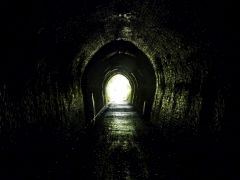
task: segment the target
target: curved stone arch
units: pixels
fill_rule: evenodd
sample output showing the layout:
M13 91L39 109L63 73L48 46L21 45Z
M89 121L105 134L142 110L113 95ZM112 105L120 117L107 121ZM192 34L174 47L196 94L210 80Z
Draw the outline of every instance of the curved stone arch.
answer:
M96 105L96 111L100 111L105 104L104 99L104 86L106 85L107 79L111 77L115 73L123 74L128 77L129 77L130 81L134 88L134 96L132 102L140 112L143 108L147 102L146 110L146 119L150 119L150 114L153 102L156 89L156 80L155 71L151 62L145 54L133 44L131 42L119 40L117 40L103 46L100 50L96 52L86 66L83 73L81 80L85 111L86 113L87 119L91 119L97 113L93 113L94 110L88 110L92 107ZM99 103L90 102L91 97ZM113 69L114 73L106 74ZM136 85L133 84L137 84L137 87L141 89L137 91ZM102 88L97 90L97 86ZM97 76L94 80L93 76ZM108 77L106 80L106 75ZM96 94L93 93L94 90ZM132 82L137 81L134 83Z

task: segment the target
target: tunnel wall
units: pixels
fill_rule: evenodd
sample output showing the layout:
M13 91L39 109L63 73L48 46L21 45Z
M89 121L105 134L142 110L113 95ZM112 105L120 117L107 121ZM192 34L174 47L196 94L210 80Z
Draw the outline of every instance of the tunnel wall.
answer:
M188 1L181 2L177 1L128 1L115 1L111 3L86 3L82 6L71 5L67 7L61 2L56 10L43 6L42 10L33 11L31 17L27 14L9 19L13 22L5 28L8 39L6 45L10 50L5 61L1 63L1 84L0 88L1 120L1 130L12 129L11 122L19 122L18 127L25 127L40 123L45 124L43 129L62 128L84 130L86 126L84 112L83 94L81 88L81 78L88 63L96 52L105 45L115 40L124 40L132 43L147 56L154 68L156 77L156 89L151 116L152 123L168 134L177 134L175 130L181 132L188 131L197 132L199 129L204 132L215 132L221 129L226 89L221 72L226 72L220 64L226 61L229 53L221 54L220 50L228 47L218 39L225 32L220 30L225 21L219 21L224 18L221 7L226 7L203 1L192 2ZM228 37L224 36L225 40L233 34L229 33ZM227 75L226 79L232 77Z
M152 63L157 77L156 87L157 87L153 106L151 120L155 125L168 130L172 128L171 133L177 132L175 130L183 131L187 129L192 132L197 131L200 119L201 107L202 100L201 91L202 84L207 71L208 66L206 63L208 55L204 60L201 54L205 52L203 45L195 44L189 44L178 34L165 29L158 30L159 34L156 34L156 29L144 29L141 35L141 29L134 30L129 28L128 34L123 33L119 35L119 39L123 39L131 42L134 44L148 56ZM104 42L104 37L102 33L101 36L95 35L93 44L100 47L108 43L110 36L109 32L107 38ZM90 48L92 47L89 43L86 47L87 51L91 51ZM92 49L92 53L96 51L96 49ZM135 35L139 35L136 39ZM84 52L85 55L88 52Z
M136 47L131 43L127 41L117 40L118 41L113 41L103 46L92 58L86 67L84 71L83 76L81 79L82 89L84 98L85 108L86 115L88 120L93 119L96 114L103 109L105 104L104 97L107 80L115 74L118 73L125 75L129 80L132 86L133 90L133 99L132 103L134 104L140 115L142 115L142 111L144 102L145 102L146 110L143 116L149 121L151 109L153 101L153 96L155 92L155 74L152 66L148 58ZM91 97L94 96L94 104ZM94 108L97 111L94 114Z

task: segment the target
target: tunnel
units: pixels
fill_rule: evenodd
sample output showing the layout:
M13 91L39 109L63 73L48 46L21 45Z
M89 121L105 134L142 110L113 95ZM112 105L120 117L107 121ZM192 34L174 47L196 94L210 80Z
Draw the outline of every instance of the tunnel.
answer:
M57 2L35 1L30 3L22 2L3 2L2 41L3 45L0 64L0 179L56 179L60 180L83 179L164 179L168 180L183 179L239 179L239 174L235 165L239 151L239 123L238 119L239 95L238 37L236 12L237 7L232 0L213 1L201 0L107 0L99 1L95 0L69 1L61 0Z
M141 114L144 107L144 114L142 114L146 119L149 119L154 97L152 95L155 93L156 85L155 73L152 65L150 61L143 52L142 52L135 46L131 43L126 41L114 41L107 44L100 49L92 58L85 69L83 75L81 82L82 87L83 91L83 96L85 104L86 117L89 119L93 119L96 114L103 109L106 104L106 97L105 90L108 80L112 77L117 74L121 74L125 76L129 81L132 87L132 91L131 104L132 102Z

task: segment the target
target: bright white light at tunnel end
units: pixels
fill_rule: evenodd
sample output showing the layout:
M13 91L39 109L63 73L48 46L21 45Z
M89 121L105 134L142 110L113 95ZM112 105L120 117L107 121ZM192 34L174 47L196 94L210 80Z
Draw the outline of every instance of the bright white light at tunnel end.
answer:
M111 103L123 103L127 101L130 95L131 91L131 87L129 82L127 78L124 76L120 74L116 74L118 75L113 76L108 82L106 86L106 91L107 101Z

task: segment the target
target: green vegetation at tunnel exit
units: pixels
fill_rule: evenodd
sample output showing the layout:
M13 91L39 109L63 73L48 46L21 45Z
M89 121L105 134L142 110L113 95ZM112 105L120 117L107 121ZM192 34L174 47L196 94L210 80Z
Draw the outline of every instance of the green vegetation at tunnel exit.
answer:
M109 80L106 85L106 90L105 88L106 96L106 103L113 102L118 102L123 101L125 100L130 101L131 93L132 93L132 89L128 79L124 76L120 74L116 74L118 75L115 75L111 78Z

